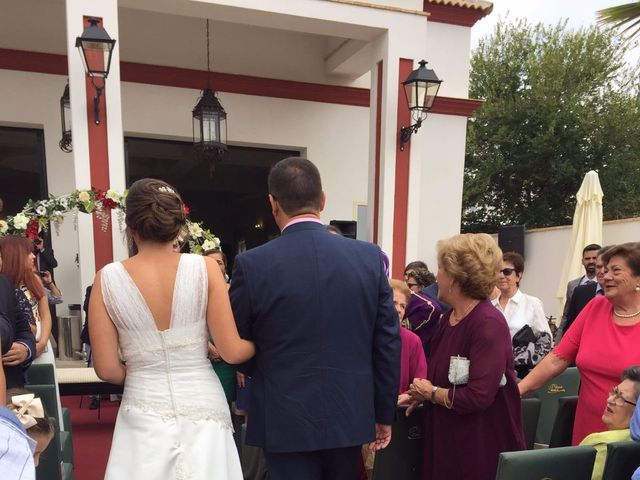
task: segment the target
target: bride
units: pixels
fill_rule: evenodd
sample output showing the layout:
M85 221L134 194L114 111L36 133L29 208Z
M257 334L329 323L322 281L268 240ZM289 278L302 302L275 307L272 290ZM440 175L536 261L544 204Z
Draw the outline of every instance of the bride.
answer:
M222 387L207 358L207 343L210 332L223 359L229 363L242 363L254 355L254 344L239 337L231 311L225 282L215 261L196 255L174 253L173 243L186 223L184 206L178 193L164 181L146 178L135 182L130 188L126 201L126 226L139 252L127 260L106 265L96 276L90 301L90 334L95 371L106 382L124 385L124 392L116 423L105 479L145 478L149 480L162 479L243 479L232 431L230 415Z

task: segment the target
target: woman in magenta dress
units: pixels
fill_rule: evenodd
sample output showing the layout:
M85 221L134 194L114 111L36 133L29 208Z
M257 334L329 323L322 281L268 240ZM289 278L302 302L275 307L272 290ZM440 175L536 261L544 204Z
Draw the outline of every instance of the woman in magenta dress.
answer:
M619 382L619 372L630 366L640 363L640 243L626 243L608 248L601 256L606 266L604 281L605 295L595 297L581 312L564 335L561 341L519 385L520 393L524 395L539 388L575 362L581 376L581 382L572 439L572 444L577 445L589 434L606 430L606 426L602 421L602 406L606 401L610 389Z
M460 480L494 480L500 452L524 449L520 401L517 388L509 330L503 315L487 300L494 287L502 259L502 252L491 237L485 234L463 234L438 243L438 271L439 297L453 308L444 314L433 340L427 379L414 381L410 388L411 402L408 414L422 401L425 405L425 446L423 478L427 480L453 479Z

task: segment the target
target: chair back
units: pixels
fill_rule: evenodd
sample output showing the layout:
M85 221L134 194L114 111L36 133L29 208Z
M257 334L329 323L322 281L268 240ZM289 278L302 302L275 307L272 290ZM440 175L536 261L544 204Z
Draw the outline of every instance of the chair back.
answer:
M540 449L500 453L496 480L529 480L552 479L591 480L593 465L595 460L596 450L590 446L577 446L575 447L562 447L551 449Z
M612 442L607 445L607 457L603 473L602 480L616 480L621 479L628 480L640 465L640 443L632 441L625 441L621 442Z
M424 410L419 408L407 417L405 408L399 408L396 420L392 428L392 437L388 447L376 453L373 470L372 480L421 480L424 451L424 437L423 433L424 415Z
M535 442L540 444L549 445L555 419L558 408L558 402L560 397L574 396L578 395L580 380L579 372L576 367L569 367L564 372L553 379L535 392L535 396L542 401Z
M541 400L538 398L531 397L521 399L522 411L523 429L525 438L525 442L527 449L532 449L535 439L541 405Z
M30 365L26 372L26 378L28 384L55 384L54 368L52 364L43 363L41 364L34 364Z
M570 396L566 397L560 397L558 400L558 408L555 420L553 426L549 443L550 448L569 446L572 446L572 439L573 429L578 398L577 396Z

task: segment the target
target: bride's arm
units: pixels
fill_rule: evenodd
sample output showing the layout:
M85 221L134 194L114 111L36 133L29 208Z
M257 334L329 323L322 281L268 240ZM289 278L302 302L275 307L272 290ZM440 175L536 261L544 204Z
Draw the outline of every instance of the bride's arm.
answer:
M242 363L250 359L255 353L255 348L253 342L244 340L240 337L235 323L230 304L227 286L221 273L218 265L212 258L204 257L207 268L208 278L208 295L207 322L210 333L220 354L225 361L232 364Z
M88 317L90 322L89 329L93 365L97 375L104 381L115 384L123 384L126 374L126 370L120 360L118 352L118 333L106 310L103 299L100 271L94 281L89 304L89 313Z

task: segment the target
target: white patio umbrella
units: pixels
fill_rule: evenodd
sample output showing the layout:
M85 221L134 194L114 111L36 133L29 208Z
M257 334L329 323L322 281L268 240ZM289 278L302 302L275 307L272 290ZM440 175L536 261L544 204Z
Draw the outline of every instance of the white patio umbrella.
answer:
M602 245L602 222L603 216L602 203L603 193L597 172L589 171L585 176L581 186L576 195L577 202L573 219L572 236L559 282L557 293L560 308L557 321L559 324L565 299L567 282L570 280L584 275L584 269L582 263L582 252L584 247L590 244Z

